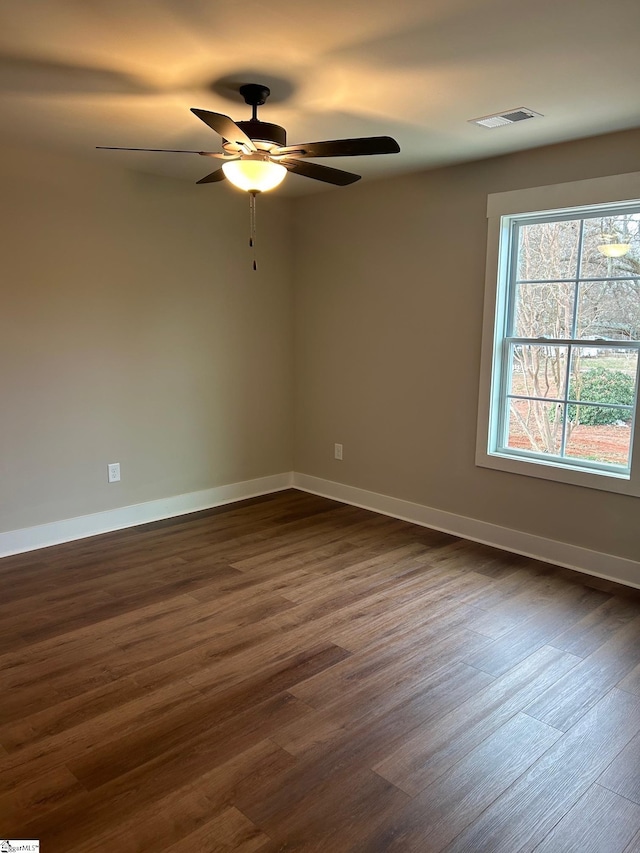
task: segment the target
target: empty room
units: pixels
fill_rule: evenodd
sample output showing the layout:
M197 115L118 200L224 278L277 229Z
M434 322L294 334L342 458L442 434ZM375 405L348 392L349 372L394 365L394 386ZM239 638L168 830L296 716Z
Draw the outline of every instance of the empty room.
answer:
M461 0L303 4L287 7L191 0L112 0L6 3L0 11L0 176L0 847L2 852L331 853L640 853L640 430L638 396L640 333L640 109L636 63L640 10L636 2Z

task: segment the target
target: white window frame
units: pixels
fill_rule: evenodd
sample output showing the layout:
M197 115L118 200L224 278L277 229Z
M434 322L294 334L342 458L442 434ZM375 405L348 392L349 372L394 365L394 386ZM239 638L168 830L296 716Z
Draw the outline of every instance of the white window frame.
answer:
M507 290L502 273L508 266L509 234L509 216L520 214L560 213L570 208L580 208L619 203L637 203L640 198L640 172L489 195L487 204L488 234L478 416L476 458L477 466L580 486L631 495L640 496L640 400L636 400L635 425L632 435L630 472L626 473L564 464L556 459L548 460L532 456L525 458L500 452L496 448L497 408L500 404L501 390L499 381Z

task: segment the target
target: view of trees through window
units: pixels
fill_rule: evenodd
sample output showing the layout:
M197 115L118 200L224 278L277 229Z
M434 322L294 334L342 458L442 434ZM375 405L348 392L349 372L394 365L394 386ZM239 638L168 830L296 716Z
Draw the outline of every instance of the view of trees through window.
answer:
M514 247L512 253L507 334L504 338L506 371L503 377L502 447L601 465L629 466L631 436L635 411L640 333L640 210L636 210L604 216L541 221L516 220L512 223Z

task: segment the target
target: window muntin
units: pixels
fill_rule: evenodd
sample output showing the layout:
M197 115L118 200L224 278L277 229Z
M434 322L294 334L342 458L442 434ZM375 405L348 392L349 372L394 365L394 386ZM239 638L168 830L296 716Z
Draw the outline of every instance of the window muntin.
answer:
M631 452L637 398L640 333L640 203L502 217L502 267L499 272L499 310L496 322L489 453L527 461L629 477ZM598 247L611 242L629 244L631 248L623 257L606 257Z

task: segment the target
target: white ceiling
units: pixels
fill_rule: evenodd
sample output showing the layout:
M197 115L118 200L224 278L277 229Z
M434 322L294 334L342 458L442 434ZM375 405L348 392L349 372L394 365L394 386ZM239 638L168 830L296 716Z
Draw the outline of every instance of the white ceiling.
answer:
M195 181L209 171L210 161L190 155L93 151L96 145L220 150L218 137L188 111L191 106L224 113L237 120L250 118L250 110L232 87L243 82L266 83L273 91L259 118L286 126L290 143L373 135L392 135L403 149L396 155L325 160L323 164L355 171L367 178L426 168L628 128L640 126L640 0L344 0L272 2L253 0L25 0L4 3L0 11L0 103L4 139L33 147L50 146L148 171ZM467 119L524 106L545 116L490 131L467 123ZM322 185L296 175L288 175L284 190L294 194L314 191Z

